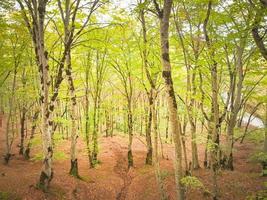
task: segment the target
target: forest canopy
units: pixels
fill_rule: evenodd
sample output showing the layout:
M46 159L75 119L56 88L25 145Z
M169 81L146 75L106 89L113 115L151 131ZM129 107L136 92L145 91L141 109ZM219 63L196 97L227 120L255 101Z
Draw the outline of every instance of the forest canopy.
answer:
M88 183L85 176L92 178L99 172L122 179L124 184L115 195L115 199L196 199L200 191L205 199L260 199L266 197L267 155L267 12L267 0L179 0L4 0L0 1L0 122L0 153L3 158L0 170L6 182L16 178L13 171L7 166L27 166L32 163L33 170L37 173L28 184L32 184L41 199L43 194L52 190L54 180L59 185L58 177L65 177L64 181L69 180ZM25 197L26 188L12 194L12 188L8 188L0 181L0 198L12 199ZM80 187L75 186L75 199L113 199L97 189L93 196L81 196ZM251 183L240 194L226 182L236 182L239 176L248 177L239 184ZM137 185L144 184L143 190L139 190L133 185L136 175L143 170L143 180ZM143 191L149 185L157 191L154 195ZM103 180L93 180L89 188L96 187ZM67 178L59 172L62 166L69 172ZM153 179L153 184L148 184L145 174L150 174ZM147 197L130 197L131 190L134 195L147 194ZM110 165L114 165L114 170L108 171ZM257 177L252 177L252 173L258 173ZM255 190L255 184L262 190ZM74 198L66 195L66 199Z

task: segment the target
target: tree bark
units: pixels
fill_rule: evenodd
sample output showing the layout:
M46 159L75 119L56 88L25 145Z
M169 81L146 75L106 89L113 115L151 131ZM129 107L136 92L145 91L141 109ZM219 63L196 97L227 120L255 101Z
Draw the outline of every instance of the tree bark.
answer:
M55 103L58 96L59 88L61 83L63 79L62 75L67 52L68 52L71 46L72 41L72 37L69 37L68 41L64 45L64 51L58 65L58 71L56 75L56 78L53 89L54 88L52 95L50 99L49 93L51 84L50 77L48 61L48 52L46 51L45 44L44 34L45 26L45 20L46 8L48 1L19 0L17 1L20 6L21 10L24 20L32 38L34 46L36 61L39 71L41 86L41 95L40 100L41 104L42 126L42 131L43 151L44 159L40 177L37 186L45 191L48 189L49 184L53 177L52 161L53 151L52 143L53 125L52 115L55 107ZM25 4L29 12L30 18L25 9ZM79 1L77 1L77 6L79 5Z
M243 84L244 77L243 72L243 64L242 62L243 54L245 46L245 37L243 37L240 42L241 42L240 46L237 47L237 58L236 69L238 78L238 82L237 85L233 85L231 93L231 97L230 116L229 121L227 129L227 135L226 139L227 143L226 152L225 159L224 157L225 162L223 166L225 169L234 170L233 159L233 155L234 135L234 129L236 125L238 114L241 108L241 99ZM235 82L231 84L235 84ZM236 89L236 94L235 92Z
M21 113L20 126L20 147L19 154L22 155L23 155L24 151L24 147L25 133L25 127L26 115L27 109L26 111L25 105L23 105Z
M152 117L153 113L152 114L154 107L153 109L153 105L155 102L155 94L153 94L153 92L155 89L155 85L152 79L151 75L149 71L148 61L147 36L147 31L145 15L145 11L143 8L140 12L140 18L142 26L143 40L144 47L143 48L142 54L143 64L146 76L147 79L150 85L151 90L150 88L149 92L147 91L148 100L149 106L149 112L146 127L146 135L147 149L146 164L151 165L152 165L152 158L153 152L151 136Z
M27 161L30 157L30 152L31 148L32 140L34 137L35 131L37 127L37 121L39 116L40 110L37 110L34 114L32 118L31 134L25 150L23 156L24 154L24 157Z
M67 76L70 93L71 101L71 109L70 113L71 123L71 147L70 151L71 157L71 162L70 175L71 175L78 178L79 177L78 168L77 149L77 141L79 136L79 132L77 124L78 119L77 114L77 103L75 91L75 86L74 86L72 69L71 60L71 52L69 51L66 56L66 67L67 65L66 74Z
M167 199L167 195L165 190L164 188L164 184L161 175L160 170L160 166L158 148L158 135L159 137L158 128L158 122L157 118L155 101L154 100L150 106L150 108L152 112L153 130L154 138L154 152L153 150L154 156L153 154L154 162L155 172L158 185L160 193L161 200L165 200ZM155 99L155 96L154 98L152 97L156 95L156 91L154 91L153 88L151 92L152 98L153 99Z
M15 62L13 78L12 82L11 95L11 96L9 100L9 109L7 118L6 129L6 152L4 156L5 165L6 164L8 164L11 157L11 148L13 141L13 136L11 139L10 134L10 124L12 120L12 117L16 117L11 115L15 115L14 109L15 93L16 88L17 74L17 67L18 67Z
M266 155L267 153L267 103L265 103L265 120L264 124L265 128L264 126L265 130L265 135L264 144L263 151ZM263 176L267 176L267 162L263 162L262 164L263 170Z
M90 136L89 132L90 128L89 113L89 71L88 67L90 66L86 66L86 76L85 80L86 84L85 91L85 130L86 142L87 152L89 164L90 167L92 167L92 160L90 144ZM90 55L88 53L88 60L90 59Z
M132 110L132 106L131 104L132 100L130 99L128 99L128 109L127 118L128 134L129 138L128 149L128 168L133 167L133 161L132 148L133 132L133 127Z
M212 97L211 108L211 112L212 114L210 120L210 128L212 143L211 151L210 155L211 167L213 174L212 178L213 184L213 200L217 200L218 198L218 188L217 179L219 167L218 155L219 149L219 126L220 128L219 119L219 114L218 93L218 82L217 63L214 57L215 52L209 37L207 27L209 20L212 8L212 0L210 0L208 4L207 14L206 15L203 26L203 30L207 47L208 51L208 54L211 60L211 70L210 68L211 82Z
M154 0L154 2L158 15L160 22L160 31L161 49L162 71L162 75L165 81L165 87L167 95L167 99L170 121L170 127L173 137L175 148L175 179L177 195L177 199L181 200L185 199L184 191L184 187L181 183L181 179L182 179L184 175L182 165L182 157L181 134L181 129L180 120L177 115L177 104L174 90L173 86L173 82L171 74L171 68L169 52L169 21L173 0L164 0L164 3L162 11L159 7L158 3Z
M153 101L152 92L150 89L150 93L148 97L149 107L149 111L146 127L146 137L147 147L146 164L148 165L152 165L152 158L153 152L151 136L152 118L152 109Z

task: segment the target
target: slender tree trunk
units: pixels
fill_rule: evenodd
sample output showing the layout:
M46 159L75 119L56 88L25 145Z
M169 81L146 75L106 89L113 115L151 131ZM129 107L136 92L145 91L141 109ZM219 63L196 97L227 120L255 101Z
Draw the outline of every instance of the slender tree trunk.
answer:
M73 78L72 68L71 57L71 48L68 48L66 52L65 62L66 66L66 73L67 77L70 96L71 102L70 114L71 124L71 142L70 155L71 165L69 173L73 176L75 177L79 177L78 168L77 149L76 151L77 140L79 136L77 111L78 112L77 106L77 102L76 98L75 89ZM67 44L69 40L73 37L73 27L70 27L70 20L76 19L75 18L77 10L77 6L74 10L72 14L71 11L71 2L70 0L66 0L65 3L65 9L63 13L63 11L60 0L58 0L58 5L61 15L64 26L64 41L65 45ZM77 5L78 7L79 3L77 0Z
M234 129L236 125L238 114L240 110L241 106L241 99L243 84L244 75L243 74L243 65L242 61L243 53L245 46L245 41L243 37L240 42L241 42L240 46L237 47L237 61L236 65L238 76L238 82L236 88L237 90L236 95L232 95L233 101L231 108L231 110L229 122L227 129L227 135L226 142L227 140L226 154L224 159L226 163L223 166L225 169L234 170L233 160L233 156L234 136Z
M241 128L244 116L246 112L245 106L244 104L242 111L242 112L238 121L238 126L237 124L238 128Z
M154 142L154 164L156 177L160 193L161 197L161 200L166 200L167 198L167 196L166 191L165 191L163 182L160 171L160 166L158 148L158 135L159 137L158 128L158 123L157 118L155 101L152 101L152 103L150 106L151 111L152 115L153 126ZM151 93L152 99L156 99L152 97L155 96L155 92L152 88Z
M4 156L4 157L5 164L8 164L11 157L11 148L13 141L13 136L11 139L10 134L10 124L12 120L12 114L13 115L15 115L14 109L15 93L16 88L17 72L17 66L15 63L14 73L12 83L11 96L9 100L9 109L7 118L6 129L6 152ZM13 116L14 117L16 116Z
M92 161L91 151L90 144L90 136L89 132L90 128L89 113L89 69L86 69L86 80L85 97L85 128L86 142L87 152L89 164L90 168L91 167L93 166ZM88 58L89 60L89 56L88 54Z
M110 115L110 136L113 137L114 125L114 112L113 114L114 110L113 103L112 105Z
M148 97L149 107L149 111L146 127L146 137L147 147L146 164L151 165L152 165L152 159L153 151L151 138L151 134L152 118L152 107L153 103L152 90L150 90L150 93Z
M174 13L174 15L175 25L181 45L183 51L184 61L186 67L187 75L187 86L186 103L185 101L187 112L188 118L191 128L190 126L191 136L191 145L192 161L190 169L192 168L195 169L199 168L198 154L196 140L196 130L195 115L194 110L195 112L195 103L196 87L195 83L196 69L197 64L194 69L193 67L192 67L188 58L188 51L185 46L184 37L180 27L179 21L176 16ZM199 50L194 47L193 48L195 60L196 64L199 56ZM191 27L191 22L188 18L190 25ZM191 42L194 44L194 41Z
M247 122L244 132L243 136L241 138L240 144L242 144L245 138L245 137L247 134L248 129L251 121L254 114L257 110L258 108L261 104L262 103L258 103L254 108L250 114L250 115Z
M173 137L175 148L175 160L174 158L175 166L175 177L177 196L177 200L181 200L185 199L184 191L184 187L181 183L181 179L182 179L184 175L182 165L182 157L181 134L181 129L180 120L177 114L177 104L173 84L171 73L171 68L169 52L169 21L172 5L172 0L164 0L163 10L160 9L156 1L154 1L155 6L158 12L160 23L160 33L161 47L162 69L162 74L165 81L165 87L167 95L167 100L170 119L170 127Z
M104 112L105 114L105 130L106 136L107 138L110 134L110 123L109 114L106 108Z
M128 100L128 109L127 118L128 134L129 138L128 149L128 168L133 167L133 161L132 148L133 132L133 127L132 110L131 101L133 100L129 99Z
M165 134L165 140L166 138L165 143L168 143L169 133L169 116L167 112L166 117L166 121Z
M209 168L210 166L210 164L208 158L208 151L209 145L211 138L212 132L211 134L211 129L210 127L207 133L206 142L205 147L204 160L203 164L205 168Z
M145 112L142 111L140 118L140 123L139 121L140 125L140 136L143 136L143 127L144 115L147 115L143 113ZM141 98L140 109L142 109L142 100Z
M94 102L93 117L93 131L92 140L93 144L92 157L91 155L92 159L92 167L95 167L96 163L97 165L98 148L98 140L99 124L99 118L98 113L99 109L98 104L98 99L97 99L98 97L97 96L95 100L94 98Z
M30 152L31 148L32 140L34 137L35 131L37 127L37 122L39 115L40 111L39 110L35 112L32 118L31 134L25 150L24 153L24 157L27 161L30 157Z
M69 51L66 56L66 74L67 76L70 93L71 101L71 108L70 112L71 126L71 150L70 148L71 162L70 175L74 176L75 177L79 177L78 168L77 149L77 140L79 136L77 122L78 122L77 111L77 102L76 98L75 89L73 78L72 68L71 61L71 52Z
M198 151L196 141L196 125L197 124L193 123L191 125L191 139L192 155L192 168L194 169L198 169L200 167L199 164L198 155Z
M10 139L11 141L10 134L10 124L12 111L10 110L13 108L9 108L8 117L7 115L6 131L6 152L4 158L5 164L8 164L11 157L11 147L10 142L11 144Z
M200 166L199 167L198 151L196 139L196 129L195 114L193 109L196 107L195 102L196 88L195 78L196 74L195 69L193 69L192 80L191 79L190 89L192 85L192 90L193 96L190 96L190 102L188 110L190 126L191 128L191 139L192 157L192 168L194 169L198 169Z
M24 149L25 132L25 128L26 114L27 111L24 105L23 106L21 113L20 126L20 147L19 154L22 155L23 155Z
M146 135L147 149L146 164L151 165L152 165L152 160L153 152L151 136L152 117L153 113L152 113L154 108L153 107L155 100L153 93L155 86L149 71L148 67L148 58L147 39L147 30L146 25L145 12L143 8L140 12L140 17L142 26L143 40L144 47L143 48L142 54L143 64L146 76L150 84L151 89L150 89L149 93L147 90L148 101L149 105L149 112L147 120L146 129Z
M26 136L25 135L25 129L27 132L27 127L25 127L27 122L25 121L27 120L26 117L27 110L26 105L28 104L24 101L23 100L22 105L20 120L20 147L19 154L22 155L23 155L24 151L24 141ZM22 87L25 92L25 88L26 82L27 81L25 75L26 77L26 73L25 68L23 68L22 79Z
M187 120L186 113L183 117L183 125L181 129L182 130L181 135L181 140L182 148L184 156L185 172L186 175L189 175L190 173L189 171L191 170L191 163L189 163L190 166L188 166L187 150L186 149L186 134Z
M211 105L211 111L212 115L210 121L211 134L212 144L212 148L210 153L211 167L213 175L212 174L213 190L213 200L217 200L218 198L218 188L217 179L219 167L218 157L219 145L219 114L218 93L218 80L217 67L217 63L214 58L214 48L210 45L212 45L208 34L207 27L209 20L212 8L212 0L210 0L208 4L208 8L206 16L204 21L203 28L204 33L207 46L209 53L210 58L212 62L210 71L211 79L212 100Z
M265 103L265 124L264 122L265 130L265 135L264 144L263 151L266 155L267 153L267 103ZM263 162L262 164L263 168L263 176L267 176L267 162Z

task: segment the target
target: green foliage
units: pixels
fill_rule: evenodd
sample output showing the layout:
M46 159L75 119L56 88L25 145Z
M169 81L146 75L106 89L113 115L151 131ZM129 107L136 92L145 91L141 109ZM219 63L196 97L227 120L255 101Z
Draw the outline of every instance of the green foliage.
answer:
M101 164L101 161L99 160L94 160L93 159L92 164L94 167L94 168L98 168L96 167Z
M253 142L257 144L262 143L264 140L264 129L257 129L255 130L251 130L247 135L246 139L248 139L248 140Z
M162 169L161 171L160 169L160 175L162 180L164 180L173 174L167 170Z
M63 152L59 151L55 151L53 155L53 159L56 160L60 161L65 160L68 158L66 154ZM42 161L44 158L43 153L39 152L41 153L37 153L30 159L33 161Z
M199 189L203 189L204 187L203 183L196 177L194 176L186 176L181 179L181 183L187 188Z
M3 200L9 200L9 193L8 192L4 192L0 191L0 199Z
M254 194L252 194L246 197L246 200L266 200L267 198L266 199L267 195L267 190L261 190L259 191L258 191Z
M56 151L54 154L53 158L56 160L66 160L68 158L66 154L65 153L60 151Z
M55 146L56 146L60 145L63 141L62 135L56 132L53 134L53 142Z
M43 153L37 153L29 160L36 161L42 161L44 158Z
M209 140L207 144L207 148L208 152L211 152L215 150L215 148L218 148L218 144L214 143L212 140Z
M267 163L267 153L265 152L259 152L255 153L251 156L250 156L249 160L253 162L263 163Z
M32 148L33 147L40 146L42 145L42 139L40 135L36 135L31 141Z
M135 132L139 129L141 116L146 115L148 111L147 92L151 88L144 72L143 51L147 50L148 71L155 82L158 93L158 99L162 105L157 105L158 123L158 130L162 138L167 126L165 116L168 113L161 74L162 68L161 59L159 22L156 16L149 11L154 10L153 2L146 0L142 0L135 7L130 14L127 9L116 8L112 1L102 7L92 14L89 24L80 35L75 38L71 51L74 84L77 100L77 123L82 129L85 125L85 112L89 112L89 148L93 148L92 139L93 128L98 127L97 134L101 136L100 128L105 122L105 109L112 113L114 118L114 129L120 133L127 133L127 110L126 106L129 98L129 81L132 85L131 103ZM207 45L203 36L203 23L206 17L208 0L175 1L170 21L169 33L170 61L175 94L180 95L177 99L179 116L182 120L186 121L188 117L188 104L191 99L195 100L192 112L194 119L197 123L197 127L204 118L199 106L202 102L208 117L212 118L212 99L211 78L215 76L211 72L211 65L215 60L217 68L219 113L223 112L224 102L220 95L227 92L231 87L228 74L237 74L236 65L239 61L237 54L241 48L240 40L244 38L245 42L244 54L240 61L243 65L244 79L242 97L247 95L256 102L267 102L266 93L262 92L267 86L266 78L256 85L255 92L248 92L256 84L255 80L266 74L266 63L255 50L256 45L251 35L251 29L255 24L254 15L261 10L259 8L255 9L246 1L222 1L214 0L209 23L207 28L211 43ZM15 112L20 109L23 104L29 106L35 102L41 92L40 79L35 61L34 49L28 32L20 12L12 6L14 1L4 0L0 2L0 61L0 81L1 105L6 111L9 107L10 98L15 95ZM44 45L49 55L49 75L51 79L50 98L54 90L55 80L58 70L57 62L62 55L64 45L62 41L63 31L63 23L55 1L50 1L47 5L47 14ZM51 114L53 122L67 129L71 126L70 113L71 100L68 83L64 72L64 80L60 88L58 100L55 105L55 112ZM80 6L75 23L75 35L88 16L88 4ZM187 176L182 179L182 184L187 188L195 188L205 189L201 181L195 177ZM263 141L264 135L263 130L256 130L247 134L247 139L258 144ZM140 11L144 11L146 21L147 43L145 46L140 20ZM267 154L260 152L252 156L251 160L257 162L267 162ZM57 147L63 142L62 135L55 131L53 138L53 145ZM64 160L68 158L64 152L54 150L54 160ZM206 135L197 132L195 142L199 144L206 144ZM41 147L43 142L39 133L32 141L32 147ZM14 64L18 64L16 88L14 94L11 89L13 78L15 74ZM225 150L223 145L218 146L210 140L208 144L208 151L212 152L215 148ZM85 89L88 79L88 93L89 109L85 111ZM189 83L196 72L195 83L195 95L190 88ZM31 160L38 161L43 160L43 153L36 153ZM165 179L171 174L166 170L161 170L161 179ZM235 139L240 137L243 133L241 129L235 129ZM200 90L200 73L202 75L204 95ZM190 132L188 128L185 134L186 141L190 141ZM210 46L215 55L210 56L206 46ZM234 84L237 84L238 77L234 77ZM226 59L230 57L230 67ZM97 159L93 165L100 164ZM114 69L113 64L116 64L118 70ZM161 7L164 1L159 1ZM14 117L19 115L14 112ZM266 11L262 11L263 17ZM174 21L178 23L176 28ZM81 124L78 121L81 117ZM177 15L177 20L173 19ZM179 30L181 35L179 39ZM199 55L195 54L199 51Z
M196 138L195 140L197 144L206 144L207 136L206 134L198 134L197 133Z

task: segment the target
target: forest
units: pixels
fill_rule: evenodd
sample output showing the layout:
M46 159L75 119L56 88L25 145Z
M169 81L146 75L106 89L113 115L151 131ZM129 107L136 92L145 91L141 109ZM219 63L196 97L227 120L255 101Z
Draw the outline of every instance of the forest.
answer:
M0 0L0 192L0 200L187 200L267 200L267 0Z

